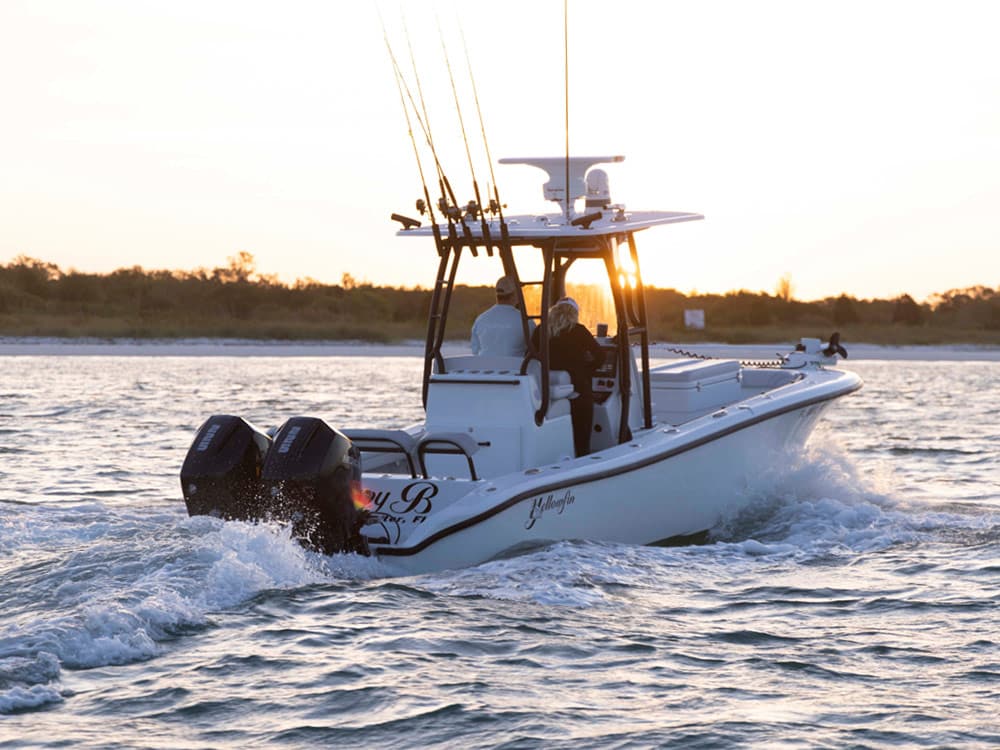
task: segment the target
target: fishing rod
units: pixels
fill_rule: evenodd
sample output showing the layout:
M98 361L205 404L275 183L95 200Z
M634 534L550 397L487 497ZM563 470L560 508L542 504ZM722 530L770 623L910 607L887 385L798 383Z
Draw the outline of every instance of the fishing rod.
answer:
M522 333L526 348L520 371L524 375L531 360L536 359L540 362L542 371L541 386L542 403L535 415L536 424L541 425L549 402L549 373L547 324L545 317L548 299L547 286L543 283L541 306L539 318L539 349L535 347L529 327L528 311L513 255L508 226L503 215L503 205L500 200L498 186L495 175L476 83L464 29L459 18L458 23L486 155L494 194L490 201L490 212L498 216L500 227L499 253L505 274L518 280L515 287L517 305L520 310ZM546 270L551 262L552 250L543 250Z
M429 117L417 67L412 42L404 15L403 26L421 106L426 124L426 135L438 172L442 195L439 207L448 220L448 247L443 249L439 244L439 269L431 304L426 342L422 399L426 407L432 360L436 361L440 370L444 372L444 363L440 351L443 344L445 325L463 244L459 240L455 224L461 224L464 239L474 257L478 254L475 240L458 207L458 202L438 157L430 131ZM415 115L420 118L414 102ZM441 293L442 285L444 289L443 299Z
M506 228L498 193L493 164L487 138L475 79L463 26L459 19L459 28L472 89L482 137L490 174L490 179L493 187L494 197L491 201L490 212L498 214L500 222L502 228Z
M426 113L426 106L416 69L415 58L412 57L412 45L410 45L411 55L420 101L419 108L410 87L388 40L383 22L383 31L386 38L386 46L398 80L401 84L412 109L414 118L420 126L433 159L438 176L438 182L441 195L437 205L448 222L449 232L448 246L457 247L461 244L468 244L474 256L477 254L475 241L468 227L461 221L465 243L459 243L455 226L461 218L461 212L457 205L457 199L437 154ZM443 247L439 247L439 252L443 252ZM421 117L421 110L426 114Z
M431 130L424 97L409 36L408 29L406 33L420 104L419 108L389 40L383 16L376 6L382 28L385 45L397 79L397 84L405 92L404 111L409 122L409 111L405 100L409 100L409 107L412 108L414 118L420 126L435 165L441 194L438 205L450 226L460 215L457 209L457 200L437 154ZM428 195L427 200L429 209L430 203ZM451 200L450 205L448 200L449 196Z
M401 78L388 38L384 22L382 26L383 34L387 49L394 66L394 74L407 127L407 132L411 142L424 196L424 205L428 212L437 245L440 245L440 231L435 218L426 179L409 112L403 90L404 82ZM418 210L422 209L418 205Z
M438 31L451 86L470 171L474 190L475 206L470 204L467 208L475 219L477 214L480 219L485 248L488 256L492 256L492 244L489 226L483 210L483 206L468 139L456 84L444 36L439 17L437 17Z
M411 65L423 115L422 123L426 123L424 130L426 140L434 158L443 199L445 197L444 178L444 171L436 156L436 151L431 134L430 123L419 75L417 69L412 43L405 17L403 16L402 21L405 37L410 58ZM411 103L419 120L421 114L416 109L416 104L410 94ZM443 212L447 215L446 207L441 206Z
M431 136L429 118L417 68L412 42L404 16L403 21L404 34L407 42L414 78L416 84L422 112L426 123L425 134L437 168L442 195L439 207L448 220L449 230L449 237L457 248L458 239L455 229L455 223L461 223L464 238L474 256L478 255L474 239L467 225L461 220L461 211L458 207L458 202L450 183L437 156L436 150Z
M427 211L439 256L438 280L444 277L451 254L445 250L440 228L436 220L415 138L412 131L412 127L409 113L403 93L403 85L397 74L397 82L408 130L413 146L424 194L424 207ZM440 283L437 283L432 296L427 335L424 350L430 352L439 351L432 348L436 324L439 315L438 311L441 305ZM425 356L422 398L425 407L427 398L427 384L430 372L431 362L431 356ZM406 220L394 214L392 218L403 221L404 228L407 228ZM418 208L423 214L422 208L418 202ZM455 234L451 231L452 239Z
M500 200L497 181L495 177L493 163L486 133L485 125L467 42L460 18L458 22L465 57L485 151L494 195L490 200L490 213L497 215L500 227L500 235L499 250L505 273L517 276L513 261L512 249L508 227L503 214L503 205ZM527 310L521 285L515 284L518 307L526 313L522 317L522 330L529 353L535 353L528 327Z
M414 108L414 114L432 151L437 170L440 176L441 168L436 157L428 128L420 118L419 113L416 108L388 36L386 25L377 3L376 9L382 29L385 46L391 62L409 135L411 141L424 195L424 207L418 204L417 209L422 214L426 208L437 243L440 247L440 230L437 224L421 159L415 136L413 132L409 109L406 99L408 95L411 104Z
M393 66L404 112L416 159L424 193L424 201L418 201L417 208L422 213L427 209L439 258L438 273L430 304L425 350L422 395L422 402L426 408L428 393L428 385L433 361L443 369L443 360L440 354L444 331L443 322L446 318L457 268L462 248L455 229L455 213L448 204L446 189L450 192L450 187L434 146L428 122L422 119L411 91L392 48L382 16L379 11L387 51ZM445 240L437 223L410 118L410 107L422 130L436 167L441 195L439 206L448 222L448 240ZM474 254L475 250L471 240L471 234L463 221L463 228ZM408 228L410 220L393 215L395 219L402 221L404 228ZM426 117L426 106L423 110Z

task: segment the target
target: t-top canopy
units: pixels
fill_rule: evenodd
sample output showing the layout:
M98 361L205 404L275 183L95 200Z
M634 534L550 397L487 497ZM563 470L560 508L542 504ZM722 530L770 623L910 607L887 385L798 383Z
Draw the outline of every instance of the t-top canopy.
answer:
M656 211L627 211L623 205L611 204L607 178L603 171L590 169L597 164L623 162L624 156L550 157L504 158L499 160L499 164L523 164L542 169L549 177L543 188L544 198L561 204L563 214L509 215L504 217L508 238L515 245L543 244L554 240L565 241L574 246L586 246L588 237L596 238L626 234L656 226L704 219L704 215L688 212ZM460 223L458 243L492 244L501 236L502 226L497 217L485 219L476 211L456 216L456 221ZM433 227L418 227L414 221L394 215L395 219L403 221L405 226L398 234L425 237L434 235ZM574 202L583 197L588 197L586 212L578 217L574 212ZM567 168L570 188L570 201L565 199Z
M505 217L509 238L516 244L531 244L556 239L583 239L589 236L606 236L638 231L655 226L705 219L702 214L683 212L653 211L627 211L623 209L599 211L600 217L591 221L574 224L557 215L518 215ZM463 223L475 241L483 241L481 221L465 218ZM411 236L428 237L433 236L432 226L419 227L398 231L399 236ZM491 238L495 243L502 234L499 220L494 219L487 222ZM588 217L578 217L577 222ZM465 229L458 236L463 238Z

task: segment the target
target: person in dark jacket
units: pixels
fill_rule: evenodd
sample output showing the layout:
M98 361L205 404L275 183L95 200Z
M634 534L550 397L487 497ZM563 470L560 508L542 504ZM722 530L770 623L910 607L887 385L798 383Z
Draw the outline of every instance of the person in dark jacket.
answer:
M564 370L569 373L574 389L578 395L570 401L575 453L578 457L589 454L594 408L592 381L595 372L603 364L605 353L589 330L579 323L579 307L573 299L567 297L561 299L551 306L548 313L549 345L549 370ZM536 352L540 345L539 329L532 333L532 342Z

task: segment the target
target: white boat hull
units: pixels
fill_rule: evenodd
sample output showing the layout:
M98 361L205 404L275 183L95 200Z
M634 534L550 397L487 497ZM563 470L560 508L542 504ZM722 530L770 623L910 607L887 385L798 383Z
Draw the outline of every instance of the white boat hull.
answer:
M634 544L657 544L707 531L748 503L747 485L803 447L818 418L831 400L860 386L860 379L849 373L818 371L783 394L758 396L679 427L661 426L637 435L632 442L580 459L488 481L418 480L444 493L463 485L467 494L435 513L428 503L419 525L407 524L406 516L397 518L404 528L400 544L372 545L372 551L393 571L415 573L473 565L515 551L569 539L593 539Z

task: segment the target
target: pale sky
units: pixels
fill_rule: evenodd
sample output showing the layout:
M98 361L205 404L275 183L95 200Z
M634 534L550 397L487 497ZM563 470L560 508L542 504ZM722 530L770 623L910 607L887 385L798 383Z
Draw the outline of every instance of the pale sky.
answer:
M845 292L860 297L925 296L954 287L1000 285L1000 6L990 1L665 2L570 0L570 143L574 155L625 154L625 163L607 166L614 200L634 209L700 211L707 221L645 232L639 243L647 284L689 292L774 291L780 276L790 274L796 298L808 300ZM422 190L374 2L162 0L0 0L0 264L23 254L82 271L215 267L240 250L255 254L261 272L337 283L343 273L378 284L430 286L437 257L428 241L396 238L390 212L410 213ZM458 25L465 30L493 157L563 155L563 3L559 0L407 2L380 3L396 55L411 73L402 20L406 18L440 158L463 202L473 195L435 16L437 12L458 84L481 188L489 178ZM542 173L526 167L495 167L507 213L558 210L541 200ZM490 283L499 267L481 262L465 280Z

